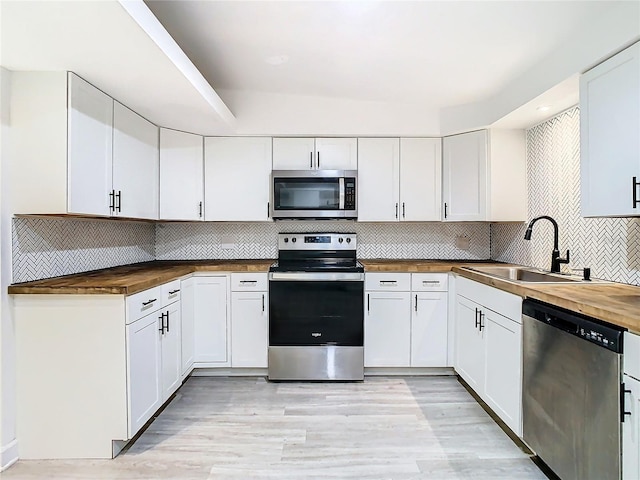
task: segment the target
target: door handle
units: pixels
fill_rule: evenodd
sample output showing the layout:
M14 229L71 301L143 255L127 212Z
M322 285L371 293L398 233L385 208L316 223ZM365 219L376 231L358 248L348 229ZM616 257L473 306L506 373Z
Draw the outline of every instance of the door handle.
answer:
M479 324L479 329L481 333L484 328L483 319L483 318L485 315L480 309L480 313L479 315L480 319Z
M475 328L478 328L479 324L478 313L479 313L479 309L477 308L475 308Z
M405 218L405 202L402 202L402 217Z
M168 334L169 331L169 322L170 324L169 316L169 314L170 316L169 311L167 311L166 316L167 323L166 330Z
M631 417L632 413L633 412L625 411L625 394L629 393L630 395L631 391L632 390L625 389L625 384L624 381L621 385L620 390L620 402L621 422L624 423L625 421L625 416L629 415Z
M444 217L446 220L447 216L447 204L445 201L444 206Z
M637 206L639 202L637 196L638 187L640 184L638 181L637 183L637 178L635 175L632 179L632 183L633 205L634 210Z
M115 209L119 212L121 212L121 191L118 191L118 192L115 197L116 197L117 201L117 206L116 204Z
M416 293L415 298L415 304L414 309L416 313L418 310L418 297Z
M320 169L320 154L319 150L316 154L317 158L317 169Z
M370 308L370 294L367 294L367 311L369 314Z
M310 152L310 169L313 169L313 152Z
M115 209L115 192L113 189L109 194L109 208L110 212L113 212Z
M395 206L395 217L397 220L398 216L398 203L396 203Z
M201 200L199 203L199 218L202 218L203 214L203 203Z

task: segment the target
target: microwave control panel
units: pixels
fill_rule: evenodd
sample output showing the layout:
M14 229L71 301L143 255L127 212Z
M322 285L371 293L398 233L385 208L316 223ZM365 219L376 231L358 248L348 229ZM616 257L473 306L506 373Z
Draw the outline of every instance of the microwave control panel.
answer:
M356 186L355 178L345 178L345 197L344 210L356 210L356 189L355 184Z

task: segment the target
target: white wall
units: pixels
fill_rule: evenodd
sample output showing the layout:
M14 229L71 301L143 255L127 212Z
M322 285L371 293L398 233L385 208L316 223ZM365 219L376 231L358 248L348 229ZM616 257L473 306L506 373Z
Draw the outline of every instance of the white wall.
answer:
M0 343L0 386L1 390L0 403L0 471L18 459L15 416L16 418L15 377L15 342L14 327L11 312L11 300L7 293L8 286L11 282L11 223L10 204L8 200L10 193L9 149L10 85L10 72L0 66Z

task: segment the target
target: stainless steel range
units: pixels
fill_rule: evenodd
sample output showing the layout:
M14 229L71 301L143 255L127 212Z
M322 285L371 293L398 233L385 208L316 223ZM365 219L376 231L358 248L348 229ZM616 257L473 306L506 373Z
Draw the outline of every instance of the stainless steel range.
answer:
M356 235L336 233L285 233L278 236L278 262L271 267L269 273L269 330L268 375L270 380L364 380L364 268L356 259Z

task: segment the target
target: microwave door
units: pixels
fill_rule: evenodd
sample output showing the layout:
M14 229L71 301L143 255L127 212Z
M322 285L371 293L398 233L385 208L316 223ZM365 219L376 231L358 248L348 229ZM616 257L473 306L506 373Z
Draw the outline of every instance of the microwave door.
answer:
M344 210L345 206L345 187L344 178L340 176L339 181L339 210Z

